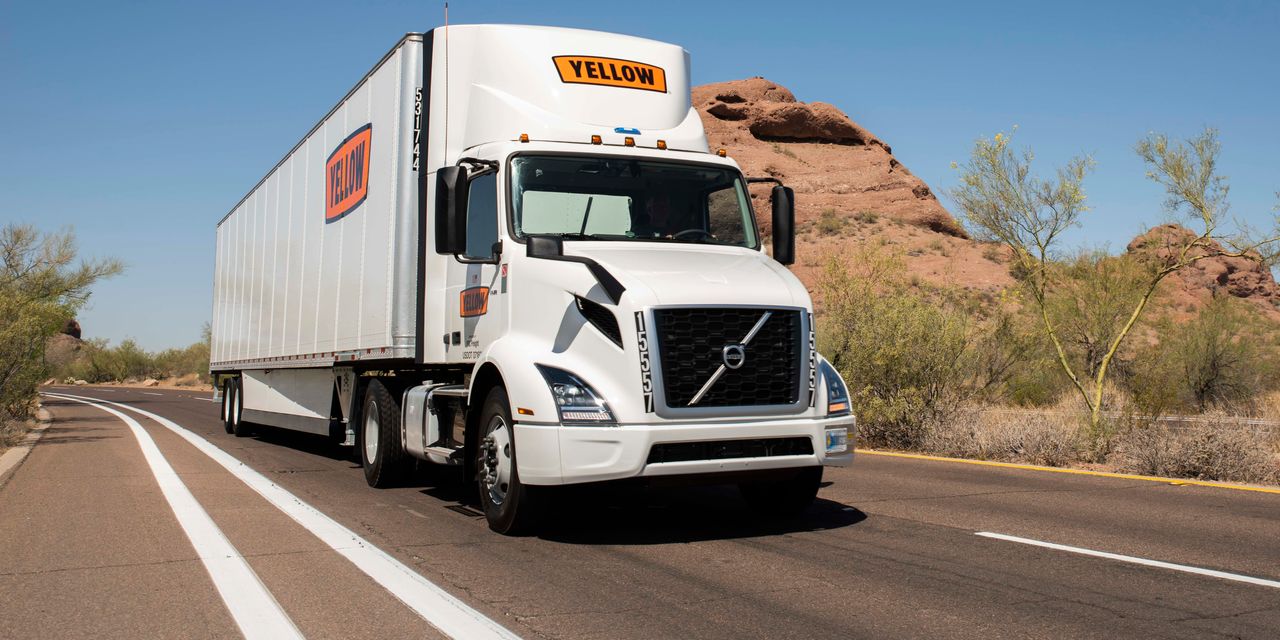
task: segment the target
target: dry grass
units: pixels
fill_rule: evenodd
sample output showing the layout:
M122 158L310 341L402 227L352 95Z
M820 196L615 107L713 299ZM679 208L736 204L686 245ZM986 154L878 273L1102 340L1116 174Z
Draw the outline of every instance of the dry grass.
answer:
M20 443L31 426L30 421L7 419L0 419L0 453L5 450Z
M1212 480L1258 483L1280 482L1280 464L1277 457L1277 438L1271 431L1240 422L1228 416L1209 414L1204 423L1170 426L1161 424L1137 427L1115 437L1112 460L1120 470L1139 474Z
M1117 418L1101 443L1087 437L1085 415L1064 401L1060 406L1034 410L1010 409L966 409L932 425L920 442L920 449L933 454L973 459L1027 463L1048 466L1065 466L1086 462L1100 462L1116 471L1166 477L1253 483L1280 483L1280 431L1223 414L1197 415L1197 421L1170 425L1131 418Z
M956 457L1011 462L1020 462L1048 466L1064 466L1079 460L1084 446L1078 420L1053 412L1026 412L1008 413L1000 411L969 410L959 413L947 421L932 425L924 441L924 448L933 453Z

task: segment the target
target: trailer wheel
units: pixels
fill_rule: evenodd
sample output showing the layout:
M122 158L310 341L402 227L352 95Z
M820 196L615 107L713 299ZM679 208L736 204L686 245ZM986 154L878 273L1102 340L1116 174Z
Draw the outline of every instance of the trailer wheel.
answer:
M233 425L231 419L231 409L232 379L229 378L223 382L222 389L222 394L220 407L221 417L224 423L224 428L227 434L233 433Z
M399 433L401 416L399 402L379 380L372 380L366 388L357 431L359 449L367 483L372 487L383 488L395 485L402 477L407 466L407 460L401 444Z
M539 488L523 485L520 481L516 463L517 455L509 401L503 386L495 386L489 393L482 406L479 423L479 444L476 448L476 466L480 497L489 527L494 531L506 535L521 535L533 531L537 521L540 493Z
M750 507L764 516L782 517L799 515L811 505L815 499L821 483L823 471L821 466L802 468L793 476L780 480L743 483L738 486L742 495Z
M251 426L243 420L243 388L241 379L237 377L228 382L227 402L228 406L227 419L225 425L227 432L233 434L237 437L246 437L252 434Z

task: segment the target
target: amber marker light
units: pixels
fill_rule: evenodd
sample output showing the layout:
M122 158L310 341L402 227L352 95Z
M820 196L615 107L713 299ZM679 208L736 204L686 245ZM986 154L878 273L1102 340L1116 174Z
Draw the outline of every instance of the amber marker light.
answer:
M599 135L591 135L591 143L595 145L602 145L602 137Z
M635 139L629 136L624 138L624 145L628 147L635 147Z
M525 415L532 416L534 415L534 411L530 409L521 407L517 409L518 415Z
M727 150L723 148L719 148L716 154L720 157L727 157Z
M529 135L526 133L521 133L519 136L519 141L522 143L528 143L530 140Z
M660 150L667 150L667 144L665 140L657 140L656 147Z

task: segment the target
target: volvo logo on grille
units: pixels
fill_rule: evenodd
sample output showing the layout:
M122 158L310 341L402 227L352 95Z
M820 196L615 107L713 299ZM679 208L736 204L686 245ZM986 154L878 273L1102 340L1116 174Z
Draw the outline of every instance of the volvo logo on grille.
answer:
M730 369L737 370L745 363L745 349L744 345L738 344L724 346L722 354L724 365Z
M722 353L722 363L689 402L687 406L694 406L703 398L726 371L731 369L736 370L743 366L745 362L745 348L768 321L772 315L773 311L765 311L740 343L724 346Z

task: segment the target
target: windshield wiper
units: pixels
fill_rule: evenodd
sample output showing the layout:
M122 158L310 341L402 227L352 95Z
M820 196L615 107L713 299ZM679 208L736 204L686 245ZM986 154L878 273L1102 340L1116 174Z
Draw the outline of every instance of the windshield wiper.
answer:
M593 203L594 197L589 197L586 206L579 235L585 235L591 209Z

